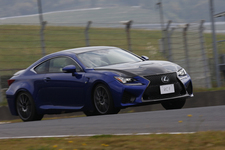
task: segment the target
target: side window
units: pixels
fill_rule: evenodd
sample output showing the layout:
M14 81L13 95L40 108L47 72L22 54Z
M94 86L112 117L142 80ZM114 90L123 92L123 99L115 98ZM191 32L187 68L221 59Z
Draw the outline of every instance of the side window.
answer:
M82 70L77 63L73 60L67 57L56 57L58 58L54 58L47 61L39 65L35 68L34 67L35 72L39 73L37 74L50 73L59 73L63 72L62 69L64 67L68 65L72 65L76 66L76 71L78 72L82 71Z
M49 64L50 61L47 61L43 63L36 67L34 70L39 74L47 73L48 72Z
M63 67L64 67L68 65L75 65L77 70L76 70L77 72L81 71L81 68L71 59L67 57L56 57L58 58L54 58L50 60L49 67L49 73L55 73L64 72L62 71Z

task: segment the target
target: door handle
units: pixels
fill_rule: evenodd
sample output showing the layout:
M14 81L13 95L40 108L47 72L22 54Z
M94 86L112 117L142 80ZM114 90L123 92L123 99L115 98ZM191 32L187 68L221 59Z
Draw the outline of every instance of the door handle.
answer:
M47 77L43 79L45 80L43 81L47 82L51 80L51 78L49 77Z

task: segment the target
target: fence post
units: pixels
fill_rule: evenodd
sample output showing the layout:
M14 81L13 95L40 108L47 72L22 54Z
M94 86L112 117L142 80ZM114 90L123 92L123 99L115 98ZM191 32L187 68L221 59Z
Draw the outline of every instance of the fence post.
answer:
M216 76L217 86L220 87L221 85L221 80L219 68L218 56L217 43L215 29L214 14L214 9L213 0L209 0L210 10L211 25L212 31L213 48L214 58L215 64Z
M44 37L44 33L45 25L48 23L45 21L43 21L42 6L41 0L36 1L38 2L38 8L39 14L39 18L41 26L40 33L41 44L42 50L42 55L44 56L46 54L45 51L45 46Z
M184 45L185 53L185 59L187 66L187 72L190 72L189 55L187 54L189 53L188 48L187 39L188 41L187 36L187 32L189 25L190 24L186 24L186 27L184 27L183 32Z
M89 29L92 22L93 21L89 21L88 20L87 25L85 29L85 34L86 46L90 46L89 39Z
M167 39L167 46L168 44L167 48L168 46L167 59L170 61L172 61L172 52L171 47L170 36L170 32L169 31L170 25L172 22L173 21L169 20L166 29L165 27L165 31ZM164 48L166 47L165 45Z
M156 5L158 5L159 9L160 21L161 25L162 37L161 41L162 39L162 51L165 55L166 54L165 56L167 57L166 50L166 32L165 34L166 30L164 29L164 25L163 10L162 1L160 0L159 1Z
M168 43L169 47L168 45L169 51L169 61L173 61L173 56L171 44L172 44L171 39L171 35L172 37L173 32L175 29L176 28L172 28L170 32L168 34Z
M128 49L130 51L132 51L131 42L130 33L130 29L133 22L132 20L128 21L123 21L122 23L127 26L125 28L127 35Z
M203 33L204 29L203 25L205 21L203 20L202 19L199 27L199 30L200 42L202 55L204 67L205 82L205 86L208 88L211 88L211 81L208 76L209 72L209 67L208 63L207 59L208 60L205 52L205 48L204 44L205 44Z
M46 55L45 48L45 44L44 33L45 27L47 23L46 21L43 21L41 24L40 36L41 42L42 51L42 55L45 56Z

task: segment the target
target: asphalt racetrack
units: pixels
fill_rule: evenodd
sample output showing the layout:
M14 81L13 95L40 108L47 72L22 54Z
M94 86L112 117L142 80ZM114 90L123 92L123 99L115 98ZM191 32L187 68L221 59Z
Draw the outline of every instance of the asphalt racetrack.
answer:
M225 130L225 105L221 106L205 107L182 109L178 110L171 110L151 111L147 112L131 113L112 115L85 117L63 119L47 120L31 122L27 122L4 124L0 124L0 139L9 138L27 137L62 136L81 136L85 135L106 134L133 134L158 133L183 132L209 131L210 130Z

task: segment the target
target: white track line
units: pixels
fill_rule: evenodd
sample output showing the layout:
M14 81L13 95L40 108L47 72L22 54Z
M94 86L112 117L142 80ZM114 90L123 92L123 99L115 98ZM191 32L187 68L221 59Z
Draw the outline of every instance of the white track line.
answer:
M105 134L85 134L81 135L57 135L41 136L26 136L10 137L0 137L0 140L5 139L25 139L40 138L56 138L71 137L89 137L94 136L103 135ZM158 134L156 135L163 134L192 134L196 132L167 132L163 133L163 132L161 133L129 133L109 134L110 135L121 136L136 135L145 135Z
M7 124L12 122L0 122L0 124Z
M43 13L43 15L57 13L71 12L82 11L97 10L102 9L104 8L98 7L100 8L95 8L81 9L68 10L58 11L49 12ZM30 15L26 15L18 16L6 17L0 18L0 20L11 19L17 18L30 17L37 16L40 14L32 14Z

